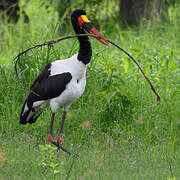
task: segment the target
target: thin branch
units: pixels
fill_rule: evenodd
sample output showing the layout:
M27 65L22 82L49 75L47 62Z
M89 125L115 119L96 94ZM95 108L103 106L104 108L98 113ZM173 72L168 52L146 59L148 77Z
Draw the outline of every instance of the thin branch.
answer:
M75 35L72 35L63 37L59 39L55 40L48 41L44 43L35 45L36 46L31 47L20 53L12 60L15 61L15 69L16 75L18 79L18 80L20 83L24 88L29 90L24 84L20 78L19 79L17 68L17 64L19 60L19 57L31 50L35 48L44 47L42 46L51 45L57 43L63 40L69 39L77 37L87 36L91 36L95 38L98 38L103 39L100 37L95 35L89 34L79 34ZM155 95L156 95L157 99L157 105L160 104L160 97L159 95L153 86L151 82L144 72L139 64L129 53L119 46L113 42L109 40L108 41L108 42L119 49L123 52L136 64L143 75L144 77L147 81ZM33 93L39 96L41 96L31 90L30 91Z
M126 51L119 46L112 42L113 41L108 40L109 42L110 43L121 50L123 52L133 60L135 64L136 64L143 75L148 82L151 88L157 97L157 105L160 104L160 96L159 95L153 86L151 82L148 77L147 77L145 73L142 69L138 62Z

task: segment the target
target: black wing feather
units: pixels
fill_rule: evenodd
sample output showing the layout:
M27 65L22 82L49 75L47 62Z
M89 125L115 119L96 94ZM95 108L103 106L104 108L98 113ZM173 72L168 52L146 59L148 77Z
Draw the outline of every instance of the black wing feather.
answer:
M50 76L47 78L39 80L36 80L36 83L33 84L32 89L31 87L32 93L31 91L28 97L27 102L28 107L32 107L33 103L37 101L44 100L46 100L57 97L58 96L65 90L66 86L70 81L72 79L72 75L68 72L60 74L57 75L51 76ZM34 92L36 93L33 93Z
M50 73L51 63L48 63L41 73L40 73L34 81L30 89L32 89L35 84L36 86L36 84L41 82L43 79L47 79L49 77Z
M22 108L21 114L20 117L20 123L22 124L26 124L27 122L32 123L34 123L38 117L39 117L42 112L42 110L38 110L38 108L33 108L33 103L37 101L44 100L46 100L57 97L58 96L65 90L67 84L71 81L72 77L72 75L68 72L64 72L64 73L51 76L50 77L51 69L50 71L51 65L51 63L48 63L45 68L37 77L34 81L33 85L31 86L31 90ZM27 103L28 110L24 111L26 103Z

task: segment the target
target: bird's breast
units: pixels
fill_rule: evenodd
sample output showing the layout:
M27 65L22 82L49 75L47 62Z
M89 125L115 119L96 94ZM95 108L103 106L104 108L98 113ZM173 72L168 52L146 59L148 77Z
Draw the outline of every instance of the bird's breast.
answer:
M82 95L85 89L86 83L86 77L80 78L82 79L78 79L74 77L73 77L71 81L66 85L66 88L61 95L57 97L50 101L52 101L52 102L61 106L64 106L65 107L70 105L78 98Z
M73 101L78 98L82 95L85 89L86 83L86 77L82 77L84 78L72 78L71 82L67 85L67 90L69 93L70 99Z
M58 106L62 106L66 107L70 105L78 98L82 95L85 89L86 83L86 70L87 66L81 62L76 59L77 55L76 55L65 61L57 61L53 62L51 69L51 76L56 75L61 73L65 73L67 72L71 74L72 78L68 84L66 86L64 91L57 97L52 99L50 103L51 104L56 104L56 108Z

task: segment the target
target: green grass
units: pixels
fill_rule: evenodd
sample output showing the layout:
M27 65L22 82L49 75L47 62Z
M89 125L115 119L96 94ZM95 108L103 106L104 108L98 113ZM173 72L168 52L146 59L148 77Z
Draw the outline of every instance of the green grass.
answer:
M70 157L63 152L57 153L55 148L46 141L48 133L51 115L49 108L43 113L35 124L23 126L19 124L19 116L23 102L28 94L19 84L15 75L12 61L13 57L23 50L36 44L61 37L68 34L73 34L71 26L63 20L59 22L56 12L51 9L42 7L40 15L38 10L32 12L28 3L25 10L29 13L30 23L24 23L22 16L16 25L1 20L0 27L2 42L0 46L0 140L0 179L108 179L159 179L180 180L180 150L179 146L180 140L179 134L180 130L179 116L180 112L180 78L179 73L180 63L180 28L179 13L180 5L169 10L170 15L168 21L162 24L157 18L157 22L144 22L139 29L123 29L112 20L109 24L102 24L99 30L103 35L125 49L137 59L159 93L161 98L161 104L156 106L156 98L149 86L133 62L125 55L113 46L106 47L91 38L93 57L87 73L87 85L86 90L82 97L72 105L68 113L63 132L63 146L74 154ZM77 52L78 48L77 40L73 39L56 44L49 51L46 47L31 51L20 59L19 68L22 72L21 77L29 88L33 80L47 62L68 57ZM56 138L62 113L60 108L56 115L53 134ZM61 27L62 23L66 28L66 34ZM70 47L70 51L66 50Z

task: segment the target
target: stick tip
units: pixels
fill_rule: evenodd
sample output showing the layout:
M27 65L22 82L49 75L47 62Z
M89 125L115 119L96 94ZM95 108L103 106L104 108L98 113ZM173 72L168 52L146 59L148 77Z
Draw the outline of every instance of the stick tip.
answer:
M160 97L157 97L157 105L161 104L160 103Z

